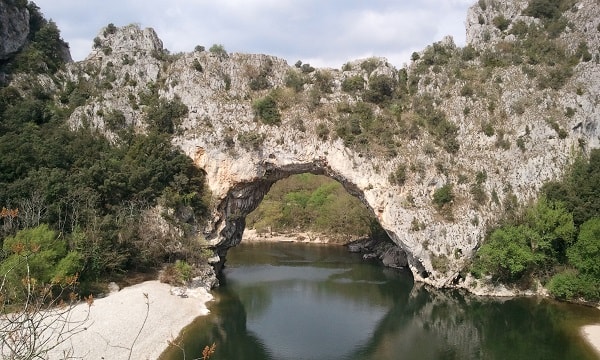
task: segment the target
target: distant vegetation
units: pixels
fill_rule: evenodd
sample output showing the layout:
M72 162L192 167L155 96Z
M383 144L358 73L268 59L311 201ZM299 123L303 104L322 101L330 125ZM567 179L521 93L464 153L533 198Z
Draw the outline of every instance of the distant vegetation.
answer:
M248 228L253 228L259 232L302 232L309 231L323 234L337 241L347 241L366 236L385 236L383 231L368 209L356 198L347 193L341 184L324 176L320 176L309 174L300 174L281 180L274 185L256 210L247 216L246 223Z

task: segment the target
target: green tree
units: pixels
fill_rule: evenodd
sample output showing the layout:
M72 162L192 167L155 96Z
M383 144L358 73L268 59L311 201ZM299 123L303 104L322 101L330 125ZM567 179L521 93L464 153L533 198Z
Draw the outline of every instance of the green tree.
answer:
M580 273L590 275L600 280L600 218L594 218L587 221L581 226L578 238L574 245L567 250L567 254L569 261Z
M536 243L532 243L534 250L543 252L548 263L559 262L565 262L566 250L573 242L575 234L575 227L572 214L568 212L562 203L548 201L545 197L541 197L534 206L528 209L526 213L526 223L531 230L537 234Z
M166 100L161 98L156 102L151 104L146 110L146 117L150 128L155 131L163 133L172 134L174 133L175 129L179 124L182 118L188 114L189 108L176 96L173 100Z
M494 231L486 242L481 247L478 252L475 266L485 273L491 274L494 279L501 281L514 281L533 271L538 260L538 256L534 253L532 245L538 235L529 228L525 226L505 226Z
M374 75L369 78L368 88L364 95L365 101L371 102L376 104L380 104L392 98L396 87L396 83L391 77L384 75Z
M49 228L46 223L34 228L21 230L11 237L7 237L4 241L2 250L7 256L0 264L0 274L6 276L5 292L11 299L20 300L27 292L24 287L33 285L41 288L45 284L57 282L69 276L73 276L82 270L83 265L81 256L76 252L68 252L66 241L58 238L58 234ZM31 284L22 282L22 279L31 279Z
M209 48L209 52L214 54L221 58L225 58L229 55L228 54L225 48L222 44L214 44Z

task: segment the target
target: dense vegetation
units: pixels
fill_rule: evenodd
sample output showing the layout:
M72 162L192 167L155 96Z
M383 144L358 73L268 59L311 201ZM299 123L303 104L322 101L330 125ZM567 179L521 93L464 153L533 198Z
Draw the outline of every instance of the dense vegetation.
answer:
M9 78L17 75L26 79L18 88L4 83L0 89L0 236L0 274L11 274L5 287L12 300L24 294L18 289L24 285L21 281L28 264L31 277L41 284L56 282L77 275L84 285L130 271L144 271L156 268L166 261L181 259L191 261L200 254L198 241L190 237L205 212L204 191L204 175L189 158L171 145L170 136L179 118L187 113L187 109L178 99L163 101L152 91L141 101L149 128L145 134L136 134L126 123L122 113L115 111L104 113L106 127L119 133L118 142L110 144L104 135L88 127L71 130L66 122L73 109L86 101L94 86L84 80L69 83L63 88L41 85L37 73L57 82L58 70L64 67L63 44L55 24L44 20L34 4L29 5L35 25L25 50L3 64L2 70ZM163 225L151 220L152 216L162 218ZM184 230L183 234L168 229L174 226Z
M337 182L326 177L309 174L298 174L279 181L274 185L256 210L247 216L247 227L255 229L259 232L271 232L308 231L323 234L337 241L347 241L364 236L385 236L383 231L368 209L359 200L352 196Z
M475 275L490 274L493 280L525 286L529 286L537 279L542 281L553 295L565 299L575 299L582 298L593 301L600 300L600 210L600 150L593 149L588 159L579 157L563 180L547 183L542 190L543 196L535 203L529 206L521 213L507 218L503 225L493 230L478 252L472 270Z

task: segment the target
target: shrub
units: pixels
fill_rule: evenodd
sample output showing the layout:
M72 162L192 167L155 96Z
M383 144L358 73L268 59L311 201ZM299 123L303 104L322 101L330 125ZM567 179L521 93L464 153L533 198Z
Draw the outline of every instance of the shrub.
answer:
M238 134L238 142L244 149L249 150L258 150L264 141L264 134L260 134L256 132L252 131L242 132Z
M575 114L576 110L575 109L571 107L567 107L565 112L565 116L569 118L572 118Z
M452 203L454 199L453 188L452 184L447 184L437 189L436 189L433 195L433 202L436 207L440 209Z
M302 72L305 73L310 73L314 71L316 69L309 64L307 63L304 64L302 64L301 69Z
M510 19L505 18L503 15L499 15L495 17L492 22L500 31L504 31L505 30L509 27L511 23Z
M549 125L557 134L560 139L565 139L568 135L567 131L561 128L559 124L553 119L547 119L546 121Z
M369 78L368 88L364 96L364 100L372 103L379 104L383 102L392 98L396 85L395 81L391 77L383 75L374 75Z
M264 73L261 72L260 74L254 77L251 77L248 84L249 84L250 89L256 91L268 89L270 86L270 84L267 77L268 75Z
M482 125L482 131L486 136L490 137L494 135L495 131L493 126L491 122L484 122Z
M522 152L526 152L525 141L523 137L519 137L516 141L517 146Z
M471 45L466 45L462 50L461 55L461 59L464 61L470 61L475 59L478 55L478 53L476 49Z
M198 59L194 59L193 63L192 61L192 66L195 70L199 72L203 72L203 68Z
M407 178L407 169L406 165L402 164L401 164L396 167L396 169L389 175L388 179L391 184L399 185L400 186L404 185L405 182Z
M566 10L572 6L574 2L573 0L530 0L528 7L524 10L525 15L531 16L542 19L555 19L559 18L562 14L562 12Z
M469 97L473 96L474 92L473 88L468 84L466 84L461 88L460 93L460 95L464 97Z
M475 262L475 267L486 273L491 274L493 279L503 281L514 281L523 277L526 273L530 273L534 269L536 262L536 256L532 250L531 241L536 235L532 230L524 226L505 226L505 227L495 230L481 247L478 252Z
M333 79L333 77L329 71L320 70L315 73L315 84L318 89L322 92L325 93L332 93Z
M153 130L162 133L173 134L176 128L179 124L182 118L188 114L189 109L177 96L172 100L160 99L151 103L146 110L146 116L149 127Z
M281 120L281 115L278 108L277 103L271 95L267 95L266 97L256 100L253 104L253 108L257 117L264 123L268 125L276 125L280 124Z
M589 48L586 42L584 41L583 41L579 43L575 56L581 59L581 61L588 62L592 60L592 56L590 52L589 53Z
M109 34L115 34L117 30L116 26L112 23L109 23L106 28L103 34L105 37Z
M360 64L361 69L362 69L368 73L366 74L370 74L378 67L379 61L379 60L375 58L371 58L364 61Z
M356 92L364 90L364 86L365 82L362 76L358 75L357 75L345 79L342 83L341 87L343 92L352 93L356 93Z
M426 224L425 223L420 221L415 217L411 222L411 225L410 230L413 231L420 231L425 229L426 228Z
M192 266L185 261L181 260L176 260L175 264L169 264L162 272L160 277L160 281L166 283L173 285L184 285L191 280L192 276Z
M567 250L567 255L570 263L583 274L588 274L600 280L600 262L597 260L600 259L600 218L592 218L581 225L579 235L574 245Z
M538 86L542 89L550 88L554 90L558 90L564 86L567 81L573 74L573 68L569 65L560 65L556 67L551 69L546 75L538 77Z
M216 55L221 58L224 58L228 56L228 54L227 52L222 44L214 44L209 48L209 52L210 52Z
M21 230L11 237L7 237L4 241L2 249L6 257L0 262L0 274L3 274L3 294L6 300L18 300L27 293L22 289L26 285L21 279L34 279L38 284L38 289L42 289L43 285L58 282L68 276L73 276L82 270L83 264L81 254L74 252L68 252L67 245L64 239L59 238L57 233L49 228L45 223L34 228Z
M481 184L476 183L471 185L470 192L473 197L473 199L478 205L483 203L487 200L487 196L482 184Z
M447 256L443 255L432 255L431 258L431 264L434 269L441 272L447 272L449 269L450 261Z
M285 85L290 88L294 89L295 92L299 92L303 90L303 87L305 83L305 79L304 76L297 71L290 69L286 74L285 81Z
M107 128L112 131L116 131L122 129L126 126L126 118L121 110L110 110L104 117L104 122Z
M223 74L222 77L223 81L225 85L225 90L228 91L230 90L231 86L231 76L228 74Z
M319 123L316 128L316 132L317 136L319 139L324 141L328 139L329 135L329 129L325 123Z
M487 179L487 173L484 169L483 171L478 171L476 174L476 179L475 179L477 184L483 184Z
M512 34L521 39L523 38L528 34L529 30L529 26L526 22L522 20L519 20L514 23L513 24L509 33Z
M560 299L572 299L579 294L580 286L576 271L570 270L554 275L548 284L548 289L551 294L556 297Z

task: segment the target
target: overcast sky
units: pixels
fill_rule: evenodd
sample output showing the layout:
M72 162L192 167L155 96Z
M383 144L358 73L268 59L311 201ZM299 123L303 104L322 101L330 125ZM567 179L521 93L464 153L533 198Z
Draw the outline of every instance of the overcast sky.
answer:
M73 60L83 60L91 51L93 39L103 27L110 23L120 26L136 23L143 27L153 27L166 48L172 52L191 52L196 45L204 45L207 49L213 44L222 44L228 52L264 53L286 59L290 65L299 60L314 66L340 68L346 61L374 56L384 56L398 68L408 61L412 52L421 50L427 45L440 40L446 35L451 35L459 46L464 45L465 39L464 25L467 9L476 0L229 0L34 0L46 17L56 22L64 40L70 44Z

